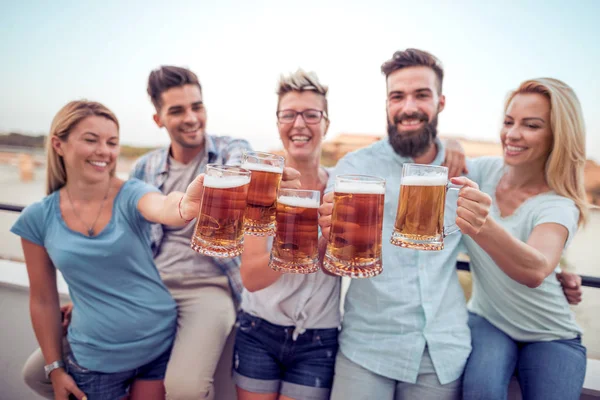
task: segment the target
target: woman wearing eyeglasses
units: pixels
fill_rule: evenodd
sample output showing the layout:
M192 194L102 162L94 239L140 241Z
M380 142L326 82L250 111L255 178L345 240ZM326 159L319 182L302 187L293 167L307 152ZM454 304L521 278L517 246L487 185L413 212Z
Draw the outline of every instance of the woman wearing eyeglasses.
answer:
M340 297L340 279L326 274L321 271L305 275L276 272L268 267L272 238L246 235L245 240L245 249L242 255L241 276L246 290L243 294L234 354L234 374L239 400L300 399L328 399L332 382L340 321L339 301ZM286 165L301 172L300 184L302 189L324 191L328 178L328 173L320 164L322 142L329 125L327 109L327 87L321 84L315 74L299 70L293 74L281 77L278 86L277 126L286 154Z

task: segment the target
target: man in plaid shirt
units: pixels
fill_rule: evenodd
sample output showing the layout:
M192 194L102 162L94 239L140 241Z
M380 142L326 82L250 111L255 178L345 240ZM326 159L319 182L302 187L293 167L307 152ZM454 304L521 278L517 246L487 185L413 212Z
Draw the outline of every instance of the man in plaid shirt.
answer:
M239 273L240 258L215 258L201 255L192 250L189 245L195 221L182 228L172 228L154 224L151 229L151 242L156 264L162 278L178 305L178 328L165 379L167 399L209 399L214 397L213 375L225 344L235 322L237 305L243 288ZM200 84L196 75L187 69L170 66L164 66L151 72L148 82L148 93L156 111L153 118L157 125L166 129L170 137L171 142L169 147L150 152L139 159L133 169L131 176L152 184L165 193L184 190L194 177L204 172L207 163L230 164L240 164L243 151L252 149L247 141L224 136L209 135L205 131L207 117Z

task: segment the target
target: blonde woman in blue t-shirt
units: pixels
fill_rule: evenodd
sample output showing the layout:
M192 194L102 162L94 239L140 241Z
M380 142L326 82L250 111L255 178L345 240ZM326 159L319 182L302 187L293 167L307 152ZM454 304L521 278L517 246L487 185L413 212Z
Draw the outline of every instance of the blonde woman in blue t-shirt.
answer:
M153 261L148 234L149 222L181 227L197 215L202 188L202 177L195 178L185 193L173 192L166 196L153 187L138 180L123 181L114 175L119 151L119 126L116 116L102 104L86 101L72 101L62 108L53 119L47 145L47 197L25 209L11 230L21 237L30 283L30 310L33 327L46 363L45 370L53 384L55 399L66 400L72 395L79 399L110 399L153 400L164 399L163 379L176 328L176 314L175 303L160 278ZM61 318L55 268L62 272L74 305L67 338L72 351L63 359Z
M506 399L509 382L514 373L518 377L524 399L579 399L586 368L586 349L581 343L582 330L576 323L557 277L559 261L565 249L587 216L583 177L585 158L585 130L580 104L573 90L561 81L549 78L524 81L507 99L501 136L504 158L477 158L470 169L481 190L489 194L493 200L489 216L479 234L464 237L471 261L473 276L473 295L468 305L473 348L464 373L464 399ZM459 210L458 226L470 215L461 215ZM455 178L454 182L460 184L463 178ZM469 201L467 196L458 202Z

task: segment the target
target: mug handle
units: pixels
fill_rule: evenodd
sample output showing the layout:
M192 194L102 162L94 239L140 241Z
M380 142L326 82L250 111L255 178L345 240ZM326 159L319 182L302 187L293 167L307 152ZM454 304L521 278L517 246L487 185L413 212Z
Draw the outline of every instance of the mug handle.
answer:
M444 238L450 235L459 231L461 231L460 230L456 224L457 223L454 223L449 226L448 227L444 226L444 231L443 236ZM449 182L446 186L446 193L450 190L455 190L459 191L463 186L453 184Z

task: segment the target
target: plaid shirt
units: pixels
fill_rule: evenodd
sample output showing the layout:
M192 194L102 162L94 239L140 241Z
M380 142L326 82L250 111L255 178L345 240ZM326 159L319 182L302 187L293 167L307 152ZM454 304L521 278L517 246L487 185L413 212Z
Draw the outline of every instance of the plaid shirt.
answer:
M234 165L240 165L243 151L252 149L247 141L226 136L214 136L206 134L205 139L205 156L198 166L195 175L203 173L207 164L212 163ZM156 187L162 191L169 172L169 148L163 148L151 152L141 157L135 164L131 173L130 177L142 180ZM213 262L228 278L232 293L234 298L239 304L243 287L239 273L240 257L233 258L212 258ZM163 226L159 224L153 224L150 231L151 245L154 256L158 254L164 235Z

